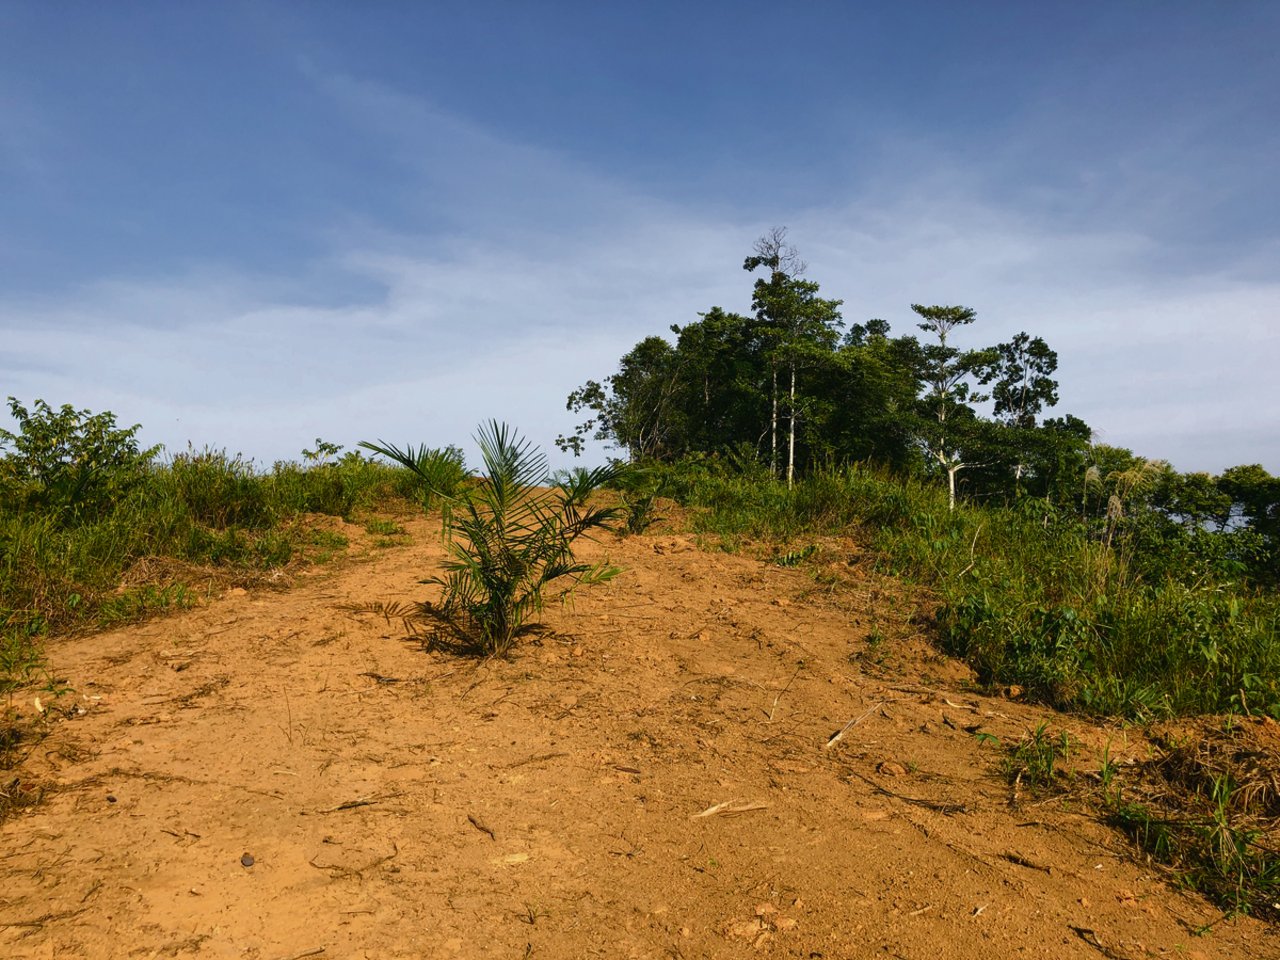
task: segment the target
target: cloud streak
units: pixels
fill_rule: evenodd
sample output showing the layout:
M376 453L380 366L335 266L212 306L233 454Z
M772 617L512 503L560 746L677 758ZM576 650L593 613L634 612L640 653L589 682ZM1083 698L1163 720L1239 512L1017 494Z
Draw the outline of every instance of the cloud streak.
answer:
M181 275L108 276L68 292L0 301L4 392L117 412L122 422L142 422L146 442L227 446L263 461L294 456L318 435L349 446L362 439L458 444L489 416L511 421L543 445L572 424L563 398L586 378L607 376L630 345L713 306L747 311L752 280L739 268L755 237L774 224L748 216L669 203L546 147L507 141L494 131L382 85L307 70L344 122L385 144L402 170L403 213L389 219L355 207L336 217L326 234L328 252L288 274L267 274L233 261L197 265ZM790 219L791 234L827 296L842 297L849 322L880 316L907 333L910 302L965 303L980 313L971 345L995 342L1023 329L1045 337L1061 354L1062 405L1099 429L1103 438L1190 470L1257 461L1280 471L1280 444L1273 411L1280 408L1280 330L1274 312L1280 281L1261 258L1238 269L1172 274L1152 268L1165 243L1150 229L1016 212L944 165L915 169L909 178L849 190Z

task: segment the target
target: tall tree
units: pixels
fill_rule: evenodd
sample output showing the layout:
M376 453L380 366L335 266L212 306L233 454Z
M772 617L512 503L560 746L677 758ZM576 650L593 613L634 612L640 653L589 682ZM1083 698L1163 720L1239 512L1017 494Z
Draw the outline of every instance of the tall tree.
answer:
M789 375L786 412L788 425L787 476L788 486L794 482L797 424L800 406L797 395L798 369L817 356L830 355L837 342L836 328L842 325L839 309L842 301L819 298L819 284L799 278L806 268L795 248L786 243L786 229L779 227L757 240L753 254L744 260L744 270L752 272L764 266L769 272L768 279L757 279L753 293L753 308L769 346L770 379L770 467L774 476L778 474L779 369L783 367Z
M1233 511L1245 521L1249 527L1268 541L1277 559L1280 559L1280 476L1272 476L1259 464L1237 466L1227 469L1218 479L1217 484L1233 501ZM1280 577L1280 568L1272 571L1272 577Z
M1053 407L1058 403L1057 383L1052 376L1058 365L1058 356L1042 339L1020 331L1010 342L1000 344L986 352L979 362L978 377L983 385L990 384L995 418L1005 429L1005 440L1015 456L1014 482L1020 484L1036 439L1034 435L1039 415L1045 406Z
M954 509L957 497L957 477L961 471L972 464L966 460L965 447L976 440L981 427L970 404L987 398L974 393L970 378L991 358L985 351L961 351L949 342L953 331L976 321L976 314L972 309L960 306L925 306L914 303L911 308L920 318L919 328L938 340L922 347L920 376L923 392L919 422L922 443L928 455L947 476L950 508Z
M610 442L625 449L633 461L661 456L672 441L673 419L679 415L676 397L681 385L681 361L673 347L661 337L652 336L643 340L621 359L619 372L607 378L604 384L591 380L571 393L566 408L576 414L589 413L587 418L569 437L559 436L555 442L560 449L581 455L586 436Z

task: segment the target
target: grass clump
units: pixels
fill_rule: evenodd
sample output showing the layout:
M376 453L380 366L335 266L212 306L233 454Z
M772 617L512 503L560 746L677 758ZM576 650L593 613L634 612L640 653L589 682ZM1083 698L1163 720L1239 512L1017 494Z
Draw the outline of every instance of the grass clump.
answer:
M1170 868L1177 881L1208 896L1230 915L1247 913L1273 920L1280 919L1280 783L1275 775L1280 766L1280 740L1271 724L1233 718L1225 722L1178 733L1155 730L1153 757L1141 763L1117 767L1104 762L1102 810L1107 821L1127 834L1148 857Z
M660 471L634 466L618 470L613 482L619 491L621 499L621 533L628 535L642 535L655 524L666 518L657 514L660 498L667 495L667 477Z
M1041 723L1019 740L1008 747L1003 766L1005 774L1015 789L1024 785L1036 792L1055 789L1064 773L1061 765L1071 753L1071 739L1064 730L1053 736L1049 731L1047 723Z
M605 562L590 564L575 559L573 543L593 531L607 528L619 510L591 506L587 503L593 493L616 479L616 466L574 471L552 482L545 455L505 425L495 421L481 428L476 437L484 464L484 473L463 491L431 490L432 470L412 448L402 450L386 444L363 444L416 474L431 493L446 499L445 533L449 555L443 574L425 581L443 587L441 602L423 604L423 611L455 645L475 649L487 655L506 655L520 636L536 628L535 617L549 600L563 600L578 586L605 582L619 571Z
M364 441L359 445L365 449L384 456L407 469L399 472L398 490L409 499L417 500L428 513L442 503L448 503L463 489L470 478L462 451L452 445L441 448L408 445L403 449L381 441L376 444Z

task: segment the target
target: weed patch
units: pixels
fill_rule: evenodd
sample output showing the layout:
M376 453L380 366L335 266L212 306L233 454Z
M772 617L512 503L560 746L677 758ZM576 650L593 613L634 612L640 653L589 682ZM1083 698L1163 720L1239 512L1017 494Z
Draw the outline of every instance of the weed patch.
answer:
M1050 733L1047 723L1041 723L1036 728L1008 747L1003 766L1003 771L1016 792L1022 785L1029 788L1034 792L1046 792L1058 788L1065 774L1061 763L1069 757L1071 750L1071 740L1066 732L1062 731L1055 735Z
M1170 869L1173 879L1210 897L1229 915L1247 913L1280 920L1280 747L1276 724L1235 718L1216 725L1192 725L1153 731L1155 755L1142 763L1116 767L1106 757L1101 774L1101 806L1105 820L1129 836L1146 856Z

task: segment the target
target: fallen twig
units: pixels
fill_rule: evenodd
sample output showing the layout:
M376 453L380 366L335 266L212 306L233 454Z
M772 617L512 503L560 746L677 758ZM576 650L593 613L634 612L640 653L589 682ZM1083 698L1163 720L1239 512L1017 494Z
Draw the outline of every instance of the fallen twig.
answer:
M28 921L11 921L1 925L7 927L20 927L41 928L51 922L71 918L85 912L86 908L55 913L49 912Z
M1103 944L1095 931L1091 929L1068 925L1071 930L1084 942L1095 949L1110 960L1128 960L1128 954L1115 951Z
M717 815L724 816L731 816L767 809L770 804L758 802L744 802L732 800L715 804L698 813L691 815L690 819L694 819Z
M393 844L393 852L376 858L363 866L352 868L337 864L323 864L317 862L318 856L308 861L309 865L327 872L331 878L336 879L353 876L362 878L365 872L381 865L395 858L399 854L398 845ZM302 954L306 956L311 954Z
M310 957L318 956L326 952L325 946L321 946L298 953L293 954L283 960L303 960Z
M795 672L787 683L783 688L775 697L768 715L767 723L773 723L775 712L781 697L788 691L797 678L799 674L804 668L805 664L802 660L797 667Z
M847 732L867 717L888 703L903 699L898 697L880 701L850 721L839 731L830 737L823 748L829 750L843 739Z
M342 803L334 807L320 812L329 813L343 811L376 804L388 799L392 799L401 796L401 792L374 797L359 798Z
M522 766L562 757L569 756L567 752L555 752L532 756L521 760L516 761L507 765L507 769L513 769Z

